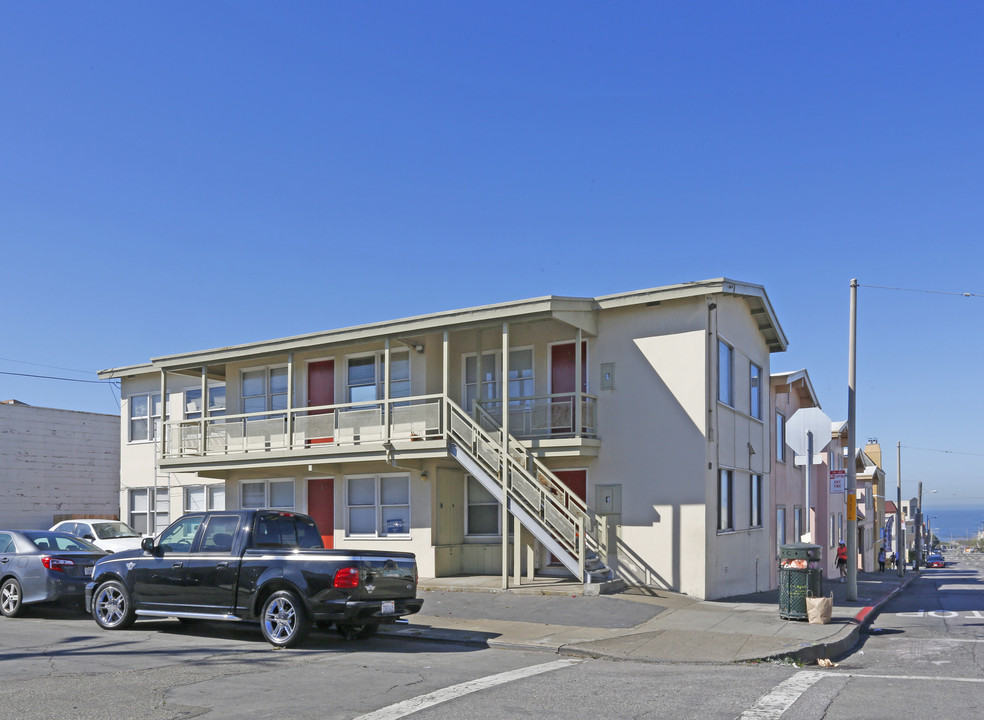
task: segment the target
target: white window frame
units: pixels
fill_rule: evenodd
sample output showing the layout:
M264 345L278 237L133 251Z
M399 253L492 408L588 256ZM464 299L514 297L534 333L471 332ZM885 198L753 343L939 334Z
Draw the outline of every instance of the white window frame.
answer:
M140 532L156 535L170 524L170 492L168 487L160 487L156 488L150 486L139 488L130 488L127 492L127 524L136 529L146 528ZM140 510L134 510L134 498L141 494L146 496L146 509ZM141 523L134 519L141 515L145 521ZM153 517L154 523L150 522Z
M763 478L762 474L752 474L750 477L750 527L755 528L759 528L763 526L762 516L763 500L762 496Z
M344 373L344 396L346 402L373 402L383 400L385 396L386 370L386 354L384 350L345 356ZM413 375L412 364L412 357L409 349L390 350L390 382L389 395L390 399L408 398L412 396L412 381ZM352 387L370 387L370 384L358 385L351 385L350 367L353 360L363 360L370 357L374 359L373 366L374 377L371 385L374 389L375 398L352 400ZM406 377L392 377L392 370L402 355L406 355L407 371Z
M476 382L468 383L468 360L478 358L478 353L473 352L461 354L461 396L464 402L466 411L471 412L474 399L489 402L501 402L503 398L502 365L502 348L497 348L482 352L482 361L476 361ZM509 385L528 384L532 391L529 395L515 395L510 392L510 405L514 407L528 404L528 398L536 395L536 354L533 344L510 348L510 372ZM527 352L530 354L530 375L526 377L517 377L513 375L516 365L513 361L514 354ZM487 380L482 377L481 368L489 357L492 362L492 380ZM473 397L469 397L469 387L477 392ZM488 389L490 394L482 391Z
M287 382L283 392L273 392L271 379L276 372L279 376L281 370L285 376L289 374L289 367L283 363L274 365L245 368L240 372L240 409L243 414L248 414L268 412L277 413L285 413L289 402L288 393L289 377L286 378ZM254 374L263 372L263 392L250 395L245 395L246 385L246 375ZM247 400L257 399L262 397L264 406L262 410L255 408L246 409ZM283 407L279 407L278 398L283 398L282 403Z
M829 547L834 548L837 543L837 532L836 513L830 513L830 528Z
M208 405L206 409L206 417L218 417L226 415L226 386L222 384L208 385ZM202 418L201 397L201 387L187 388L183 391L183 414L185 420L193 420ZM222 390L220 404L218 390Z
M776 418L776 461L786 463L786 444L785 440L786 432L786 418L781 412L777 411L775 416Z
M412 512L412 487L411 478L408 473L385 473L383 474L364 474L345 476L344 481L344 494L345 514L344 518L345 536L349 538L370 539L393 539L406 540L411 538ZM370 507L374 509L374 533L353 533L351 529L350 514L353 509L366 509ZM373 505L363 504L355 505L351 504L350 491L350 483L357 480L373 480ZM404 479L406 483L406 502L384 504L382 500L384 480ZM406 520L403 532L386 532L384 524L384 513L387 508L405 508L405 516Z
M760 420L762 419L762 383L763 373L762 368L753 362L749 362L749 413L751 417Z
M144 393L136 393L128 397L128 443L135 443L155 442L161 435L161 415L163 411L163 405L160 392L146 392ZM135 398L146 398L148 415L134 416ZM147 437L134 438L134 421L147 421Z
M224 484L213 484L209 485L201 484L189 485L183 488L183 498L184 512L187 513L213 511L225 511L225 506L224 498L225 488ZM189 499L191 492L200 490L203 494L204 507L191 507ZM218 490L222 490L222 502L217 502Z
M275 479L245 480L239 482L239 505L241 509L266 509L295 510L297 501L295 480L292 478L279 478ZM263 485L263 504L259 507L252 505L247 506L244 501L245 492L247 486L255 486L258 485ZM273 495L272 488L275 485L291 486L291 503L288 505L284 504L280 505L272 505L272 499Z
M718 490L718 514L717 529L719 533L733 532L735 528L734 523L734 471L729 469L719 469Z
M472 482L480 485L485 491L485 489L477 479L469 475L465 475L465 533L466 537L477 538L493 538L497 537L501 538L501 520L502 514L500 510L500 503L493 496L491 502L477 502L472 500L470 487ZM489 506L495 506L496 528L494 532L486 533L473 532L470 526L470 509L473 507L487 507Z
M735 350L732 345L719 338L718 357L718 369L717 400L730 407L734 408L734 364Z
M794 530L794 542L800 542L804 531L804 508L801 506L794 506L793 518Z
M787 515L785 506L776 506L776 532L777 552L783 545L787 544L787 539L788 535L787 530Z

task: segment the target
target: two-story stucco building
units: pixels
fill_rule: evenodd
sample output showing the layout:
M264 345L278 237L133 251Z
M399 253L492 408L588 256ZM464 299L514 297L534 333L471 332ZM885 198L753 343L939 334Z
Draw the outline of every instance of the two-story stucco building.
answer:
M465 574L502 575L504 585L538 573L567 573L594 585L612 574L628 583L662 587L709 599L766 589L773 560L769 474L773 457L769 386L771 353L785 351L787 341L764 289L759 285L718 279L593 298L542 297L221 348L159 356L145 364L102 371L99 377L122 379L122 503L133 525L158 528L191 507L276 507L307 512L316 518L328 546L415 551L422 578Z

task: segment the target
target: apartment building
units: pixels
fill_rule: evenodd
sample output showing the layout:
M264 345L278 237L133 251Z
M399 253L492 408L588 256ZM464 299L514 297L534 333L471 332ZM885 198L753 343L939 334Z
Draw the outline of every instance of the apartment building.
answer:
M315 516L327 546L416 552L422 578L470 574L500 575L504 586L520 584L535 574L569 574L595 587L611 579L714 598L767 589L772 555L770 459L773 455L769 386L771 353L785 351L787 341L763 287L722 278L592 298L547 296L221 348L159 356L145 364L105 370L99 376L122 381L121 467L123 502L132 524L158 528L187 509L212 506L292 508Z

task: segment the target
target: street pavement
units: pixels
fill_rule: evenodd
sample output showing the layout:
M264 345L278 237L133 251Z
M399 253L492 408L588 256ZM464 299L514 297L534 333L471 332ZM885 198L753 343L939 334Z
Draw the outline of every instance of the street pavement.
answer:
M802 663L836 658L856 645L861 631L891 597L902 591L921 573L910 571L900 578L895 570L881 573L857 573L857 601L846 600L846 585L836 580L823 580L823 595L833 594L832 622L823 625L780 618L778 589L711 602L668 591L637 587L613 595L585 596L574 581L539 579L515 589L501 590L500 576L420 579L418 594L426 600L420 613L410 617L410 623L385 626L381 632L398 636L491 647L546 651L566 655L661 663L729 663L788 659Z

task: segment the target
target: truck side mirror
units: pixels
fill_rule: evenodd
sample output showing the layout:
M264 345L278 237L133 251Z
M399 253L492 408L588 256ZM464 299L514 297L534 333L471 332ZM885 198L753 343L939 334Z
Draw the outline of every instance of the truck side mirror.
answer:
M154 537L144 537L141 542L141 548L145 551L153 554L155 552Z

